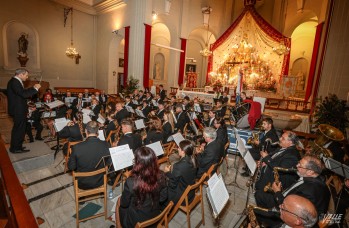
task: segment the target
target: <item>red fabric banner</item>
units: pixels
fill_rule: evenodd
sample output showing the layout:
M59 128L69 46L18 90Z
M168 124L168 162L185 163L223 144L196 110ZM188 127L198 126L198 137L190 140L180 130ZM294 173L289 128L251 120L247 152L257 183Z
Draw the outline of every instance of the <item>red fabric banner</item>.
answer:
M312 56L310 68L309 73L307 86L305 96L305 101L308 101L309 97L310 98L312 91L313 84L315 76L316 66L318 55L321 38L322 31L324 23L323 21L322 23L318 24L316 30L315 38L314 43Z
M186 51L186 47L187 39L183 38L179 38L181 39L181 50L185 51L183 52L181 52L180 57L179 71L178 80L178 85L181 86L183 84L184 78L185 63Z
M151 38L151 32L152 26L150 25L144 24L145 26L145 34L144 53L144 61L143 84L144 88L149 87L149 74L150 60L150 56Z
M128 84L127 83L128 75L128 66L129 50L129 38L130 30L130 26L126 26L128 27L125 27L125 37L124 54L124 85Z

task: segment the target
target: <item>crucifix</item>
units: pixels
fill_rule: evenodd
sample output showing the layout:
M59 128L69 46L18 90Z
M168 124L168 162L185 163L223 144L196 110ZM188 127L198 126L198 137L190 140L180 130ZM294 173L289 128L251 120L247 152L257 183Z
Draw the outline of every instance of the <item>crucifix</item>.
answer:
M79 59L80 61L81 57L78 53L75 57L75 63L78 64L79 64Z

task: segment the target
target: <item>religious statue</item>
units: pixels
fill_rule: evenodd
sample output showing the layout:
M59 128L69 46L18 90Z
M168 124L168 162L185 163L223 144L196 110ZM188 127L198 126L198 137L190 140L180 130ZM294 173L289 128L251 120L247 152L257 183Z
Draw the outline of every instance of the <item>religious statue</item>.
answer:
M28 43L27 37L28 35L23 33L22 34L18 40L18 54L22 56L26 56L27 55Z

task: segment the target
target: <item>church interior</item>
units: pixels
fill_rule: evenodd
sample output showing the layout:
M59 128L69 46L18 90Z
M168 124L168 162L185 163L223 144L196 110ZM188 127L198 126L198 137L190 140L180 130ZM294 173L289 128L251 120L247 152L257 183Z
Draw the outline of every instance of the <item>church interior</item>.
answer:
M171 122L171 136L162 139L158 149L151 148L161 171L172 173L177 162L183 162L180 140L193 141L199 169L203 155L211 142L206 138L214 134L214 141L219 141L218 130L210 134L210 129L225 127L224 155L189 186L197 188L193 205L183 198L183 204L168 205L161 209L161 218L155 222L166 227L281 227L263 217L263 213L254 213L265 206L256 195L259 179L255 177L263 164L270 168L273 190L268 196L276 194L274 183L284 178L290 169L303 178L301 162L314 157L321 163L323 180L329 191L328 207L324 212L310 199L306 201L315 206L318 227L348 227L349 187L349 58L349 2L345 0L14 0L0 2L0 171L1 189L0 224L4 227L119 227L118 220L126 227L118 207L123 207L123 192L129 188L129 179L134 180L136 159L118 158L131 164L117 169L115 153L133 151L132 157L137 156L139 147L125 149L120 142L128 133L126 119L131 121L130 131L141 136L142 149L149 143L150 125L155 128L156 119L160 120L160 128L164 129L165 123ZM105 165L103 186L90 191L98 196L93 201L80 202L79 193L84 201L88 192L77 187L79 171L70 169L72 155L77 153L78 144L93 136L91 122L98 123L99 131L95 135L109 146L109 160L102 155L94 164L95 168ZM23 90L36 89L35 96L17 95L27 102L26 109L40 111L39 126L28 122L31 117L26 114L26 133L21 149L12 151L17 114L11 113L10 106L21 106L10 99L10 83L13 78L20 80ZM281 167L280 163L268 166L265 156L275 159L279 153L262 154L270 147L284 148L283 136L286 134L301 156L293 166ZM74 141L60 132L72 122L79 126L82 139ZM278 213L277 220L287 227L311 227L294 225L283 215L288 196L284 195L284 203L276 206ZM265 137L269 128L277 131L276 141ZM180 116L183 111L187 122L180 126ZM258 159L253 155L251 148L256 149ZM115 127L110 131L108 123L114 123ZM302 216L294 214L298 218L304 223ZM292 133L298 141L291 140ZM165 114L160 115L163 106ZM284 182L282 192L287 188Z

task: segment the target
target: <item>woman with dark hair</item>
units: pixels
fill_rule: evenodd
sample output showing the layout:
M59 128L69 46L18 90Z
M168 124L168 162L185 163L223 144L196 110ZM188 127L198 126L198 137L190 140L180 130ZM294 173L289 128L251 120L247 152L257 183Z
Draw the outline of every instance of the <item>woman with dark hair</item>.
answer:
M227 127L226 127L224 118L222 117L216 117L214 121L214 126L216 130L217 135L216 140L224 146L228 141Z
M155 142L160 141L162 142L164 137L163 133L161 120L157 117L155 116L153 116L149 118L149 132L148 130L147 135L144 136L144 143L145 145L150 144Z
M134 151L134 163L131 176L126 180L122 194L120 198L120 205L116 212L116 220L118 218L122 227L135 227L137 222L142 222L155 217L160 214L162 208L166 202L167 198L166 176L159 169L156 155L152 149L145 147L140 147Z
M167 143L168 138L173 134L174 130L174 121L173 116L170 111L165 111L164 113L163 120L164 120L162 125L163 135L163 144Z
M169 178L168 183L168 197L169 195L168 201L172 201L176 204L184 192L188 185L194 185L197 171L197 167L194 153L194 147L192 142L188 140L184 140L179 143L179 148L178 153L181 159L173 165L172 170L170 166L165 167L166 176ZM188 194L190 203L193 198L194 198L195 192L191 192Z

